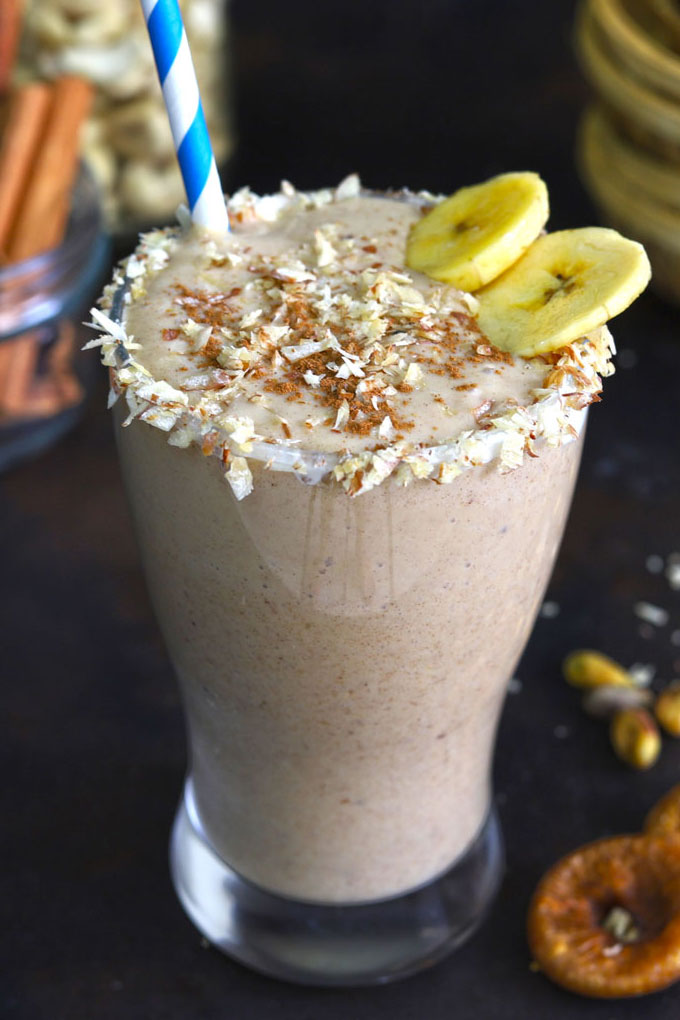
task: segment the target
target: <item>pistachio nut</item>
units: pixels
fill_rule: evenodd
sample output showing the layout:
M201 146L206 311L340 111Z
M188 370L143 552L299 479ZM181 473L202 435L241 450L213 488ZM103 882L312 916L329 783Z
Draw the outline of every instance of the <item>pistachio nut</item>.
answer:
M680 681L674 681L661 691L656 700L654 710L657 720L665 731L671 736L680 737Z
M570 653L563 662L563 673L565 678L570 685L586 690L603 686L634 687L633 682L627 670L622 666L602 653L594 650L577 650Z
M613 717L610 728L610 737L612 745L618 757L633 768L643 770L650 768L658 759L661 748L661 737L657 726L651 714L643 708L632 708L619 711Z

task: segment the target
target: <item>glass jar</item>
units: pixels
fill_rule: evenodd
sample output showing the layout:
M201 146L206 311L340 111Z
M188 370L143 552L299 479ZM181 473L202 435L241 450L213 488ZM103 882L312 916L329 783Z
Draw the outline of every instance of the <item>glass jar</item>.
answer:
M144 18L139 0L27 0L16 80L52 79L61 74L78 74L90 80L96 87L95 103L83 133L82 152L103 191L104 209L108 225L117 234L134 234L145 228L169 222L185 195ZM179 0L194 62L206 120L218 166L223 169L233 149L232 110L228 56L227 0Z
M96 368L96 359L82 357L80 349L90 335L82 323L109 267L110 243L104 231L98 188L88 168L82 168L74 188L70 218L62 244L44 253L0 269L0 470L41 451L65 432L77 421Z

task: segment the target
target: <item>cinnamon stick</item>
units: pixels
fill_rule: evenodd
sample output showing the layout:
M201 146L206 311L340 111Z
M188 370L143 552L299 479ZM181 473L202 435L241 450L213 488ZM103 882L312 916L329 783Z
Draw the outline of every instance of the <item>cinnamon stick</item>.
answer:
M63 238L70 206L70 200L78 165L79 129L89 109L92 98L92 86L82 79L68 76L58 80L47 92L46 112L38 134L38 147L33 149L24 178L15 186L7 217L10 224L6 244L7 257L11 263L32 257L57 246ZM47 393L30 396L39 350L39 336L34 332L0 345L0 414L17 417L53 413L59 409ZM40 105L33 92L31 111L37 124L38 119L35 108ZM64 373L60 366L60 384L57 389L63 389ZM17 125L13 138L22 132ZM28 86L27 89L45 88L45 86ZM31 125L31 136L35 134L35 125ZM12 146L12 160L17 150Z
M79 149L79 129L90 108L93 92L91 84L78 77L65 76L57 80L53 88L44 136L37 159L30 174L25 194L11 232L8 247L9 259L13 262L36 255L57 245L62 239L68 215L71 194L77 170Z
M30 384L33 378L38 360L39 348L37 337L33 334L27 334L11 340L4 341L0 346L0 409L4 415L11 416L21 415Z
M51 91L48 85L34 82L17 90L10 99L7 119L0 144L0 255L8 256L9 239L20 207L26 193L30 176L36 161L41 139L45 131L51 100Z
M9 245L11 233L26 195L29 180L36 162L41 140L45 130L52 97L52 89L45 84L33 83L16 90L10 101L8 115L0 145L0 254L9 260ZM38 358L38 341L33 335L29 335L0 343L0 413L8 417L20 413L28 392Z
M60 398L60 410L78 404L84 394L82 385L75 375L71 366L73 357L76 350L76 334L73 324L65 319L60 326L59 336L48 352L48 378L56 385Z
M15 422L20 420L50 417L78 404L84 396L83 387L73 371L71 361L75 351L76 337L75 330L71 321L65 320L60 324L58 335L47 352L45 371L36 377L36 370L40 344L36 336L31 334L0 344L0 407L5 416Z
M23 3L19 0L0 0L0 95L7 91L9 84L20 33Z
M12 417L12 424L21 420L34 420L38 418L51 418L67 408L62 402L61 396L54 380L46 376L33 382L22 403L20 411Z

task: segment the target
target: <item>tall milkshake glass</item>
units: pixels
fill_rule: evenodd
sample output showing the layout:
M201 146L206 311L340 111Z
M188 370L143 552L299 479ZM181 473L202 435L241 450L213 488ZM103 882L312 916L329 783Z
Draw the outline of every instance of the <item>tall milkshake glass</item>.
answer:
M189 770L172 834L171 862L174 885L186 912L210 941L243 962L272 975L301 982L338 985L389 981L431 964L464 940L481 920L499 884L503 852L489 784L495 733L507 683L529 633L561 538L579 462L586 405L597 395L612 347L606 326L553 357L518 358L497 349L478 329L475 298L404 268L405 238L432 196L374 196L349 179L337 189L302 195L289 186L261 200L245 189L229 203L233 231L220 241L200 230L155 232L121 268L104 301L108 317L95 312L113 381L121 462L152 600L181 687L188 732Z

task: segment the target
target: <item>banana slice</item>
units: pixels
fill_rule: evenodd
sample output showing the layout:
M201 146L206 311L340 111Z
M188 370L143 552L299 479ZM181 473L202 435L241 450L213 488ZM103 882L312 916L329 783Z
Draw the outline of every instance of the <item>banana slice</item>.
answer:
M504 350L527 357L555 350L599 327L628 307L647 285L651 275L650 263L641 244L627 239L612 229L594 227L549 233L538 238L522 258L503 275L479 293L480 310L477 317L480 327L493 344Z
M410 268L466 291L475 291L501 274L520 257L539 234L548 218L549 212L547 186L537 174L530 172L502 174L478 185L462 188L429 211L413 226L407 242L406 262Z

